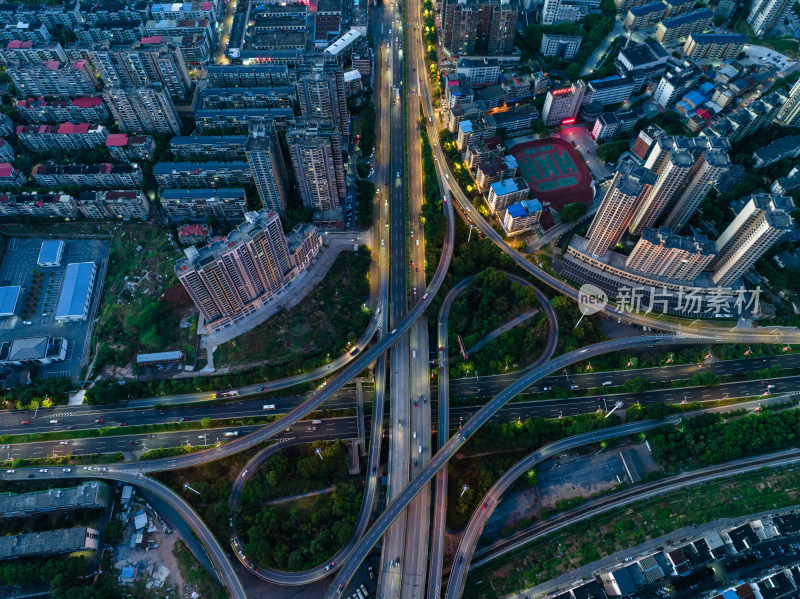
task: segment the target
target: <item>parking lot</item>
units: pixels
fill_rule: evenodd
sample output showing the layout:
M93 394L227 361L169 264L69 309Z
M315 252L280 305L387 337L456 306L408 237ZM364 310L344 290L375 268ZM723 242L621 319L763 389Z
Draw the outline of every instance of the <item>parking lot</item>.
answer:
M617 451L585 457L568 456L562 459L551 460L543 464L537 469L539 478L536 486L543 506L552 508L560 500L580 496L587 497L625 482L628 482L624 468Z
M66 240L61 265L57 267L43 268L38 266L37 261L43 239L11 238L8 243L8 247L0 268L0 286L22 286L22 291L15 317L0 318L0 342L18 338L49 336L65 338L68 343L66 360L36 367L40 378L77 377L88 353L92 324L97 312L108 261L109 243L105 240L90 239ZM63 323L55 321L55 311L67 264L76 262L96 262L97 270L89 313L87 321ZM35 273L43 273L41 290L36 300L35 309L23 319L22 312L31 292L31 284Z

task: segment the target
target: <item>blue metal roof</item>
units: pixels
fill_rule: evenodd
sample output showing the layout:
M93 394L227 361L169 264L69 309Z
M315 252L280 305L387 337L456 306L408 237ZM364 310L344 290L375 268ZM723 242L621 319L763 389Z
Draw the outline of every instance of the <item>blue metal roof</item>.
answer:
M513 179L509 178L501 181L496 182L491 184L491 187L494 191L496 195L500 196L509 193L513 192L518 191L517 186Z
M47 241L43 241L40 250L37 262L41 265L48 263L59 263L64 245L64 240L49 240Z
M527 212L520 202L509 206L508 209L508 214L515 218L527 216Z
M706 99L704 95L698 91L691 91L684 95L683 100L692 104L695 106L700 106Z
M67 318L79 318L84 316L84 309L87 297L90 293L96 266L94 262L84 262L82 263L72 263L67 265L56 311L56 319Z
M0 287L0 316L10 316L14 314L21 290L21 287L17 286L8 286L4 287Z

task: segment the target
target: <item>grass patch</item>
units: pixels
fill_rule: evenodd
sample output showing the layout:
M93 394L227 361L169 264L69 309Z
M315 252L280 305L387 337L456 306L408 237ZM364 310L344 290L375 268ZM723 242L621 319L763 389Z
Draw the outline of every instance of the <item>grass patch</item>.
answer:
M0 468L18 468L48 466L71 466L89 464L96 464L115 463L123 461L124 457L120 451L112 454L100 454L70 455L57 457L39 458L17 458L0 462Z
M187 597L191 596L191 591L195 591L202 597L210 599L225 599L227 594L214 579L199 563L183 541L178 540L173 547L173 554L176 559L180 572L186 588L182 589L182 596Z

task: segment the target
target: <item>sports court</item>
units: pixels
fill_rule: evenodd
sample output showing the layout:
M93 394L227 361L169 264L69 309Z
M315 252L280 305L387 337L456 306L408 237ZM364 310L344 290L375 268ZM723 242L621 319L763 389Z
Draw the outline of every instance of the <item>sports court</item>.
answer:
M569 142L555 138L548 138L523 143L513 146L510 151L517 161L519 169L537 199L544 202L549 202L556 211L569 203L582 202L589 206L593 196L591 185L592 179L583 161Z

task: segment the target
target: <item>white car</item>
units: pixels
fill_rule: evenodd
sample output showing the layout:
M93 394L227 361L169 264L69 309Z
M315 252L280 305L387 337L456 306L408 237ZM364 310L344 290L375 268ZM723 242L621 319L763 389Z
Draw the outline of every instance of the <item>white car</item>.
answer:
M40 469L39 472L42 473L47 473L48 471L45 467L44 469Z
M412 350L412 357L415 358L416 358L416 351L414 350Z

